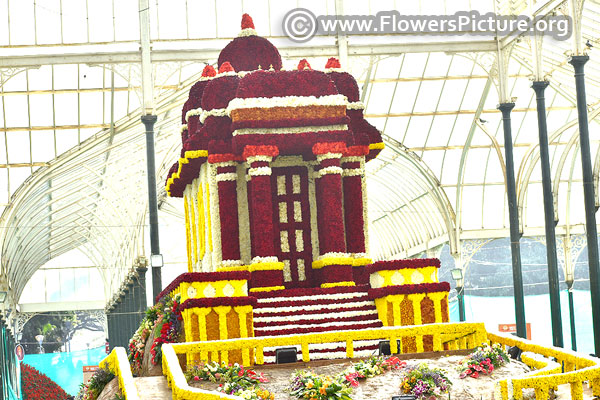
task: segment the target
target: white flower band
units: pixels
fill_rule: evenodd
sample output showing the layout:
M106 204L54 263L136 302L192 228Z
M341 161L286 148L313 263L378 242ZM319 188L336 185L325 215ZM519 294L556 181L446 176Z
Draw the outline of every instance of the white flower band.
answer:
M345 124L340 124L336 125L314 126L293 127L283 128L244 128L233 131L233 136L241 135L260 134L298 134L314 132L340 131L344 131L348 130L348 126Z
M248 171L248 176L252 177L253 176L270 176L272 172L272 171L270 167L259 167L255 168L250 168Z
M216 176L216 180L217 182L226 181L236 181L237 179L237 173L231 172L232 173L227 173L217 174Z
M204 124L205 119L210 116L221 117L229 116L228 112L226 108L219 108L221 109L204 110L200 116L200 122Z
M201 115L203 110L200 108L195 108L197 109L192 109L187 112L185 117L186 121L187 122L191 116L199 116Z
M342 174L343 172L342 168L335 166L330 166L321 169L318 171L317 176L320 177L331 174Z
M313 96L295 96L275 97L267 98L263 97L253 98L235 98L231 100L228 106L228 110L231 111L236 109L253 108L291 107L312 106L345 106L348 104L346 96L338 94L334 95L327 95L319 97Z

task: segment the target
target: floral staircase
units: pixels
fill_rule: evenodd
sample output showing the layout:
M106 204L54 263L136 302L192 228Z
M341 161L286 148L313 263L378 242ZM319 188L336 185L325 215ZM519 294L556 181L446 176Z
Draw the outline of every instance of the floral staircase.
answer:
M256 337L289 335L303 333L313 333L346 330L358 330L382 327L374 301L368 298L368 285L351 287L291 289L253 294L257 299L257 303L253 310L254 318L254 333ZM346 354L345 342L309 345L310 360L344 358ZM373 354L378 348L378 341L356 341L354 351L355 357L361 357ZM275 363L275 348L264 348L265 363ZM298 359L301 359L301 348L297 345Z

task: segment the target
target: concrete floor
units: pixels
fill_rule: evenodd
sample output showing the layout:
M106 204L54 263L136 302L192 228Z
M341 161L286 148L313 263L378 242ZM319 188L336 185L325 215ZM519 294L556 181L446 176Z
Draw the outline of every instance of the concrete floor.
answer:
M154 377L144 377L134 378L134 381L138 390L139 398L146 400L172 400L172 393L167 384L166 378L163 376L156 376Z

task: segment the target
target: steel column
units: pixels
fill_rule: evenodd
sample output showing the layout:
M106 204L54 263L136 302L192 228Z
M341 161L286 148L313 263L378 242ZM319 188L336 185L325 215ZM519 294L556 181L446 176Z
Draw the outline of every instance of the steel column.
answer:
M526 323L524 301L524 295L520 248L520 238L518 210L514 172L513 147L512 139L511 118L511 111L515 105L514 103L500 103L497 108L502 112L503 119L504 141L506 168L506 185L509 216L513 279L515 310L517 334L519 337L526 338Z
M145 126L146 132L147 171L149 208L150 239L151 245L151 255L156 255L160 254L158 223L158 212L156 186L156 175L154 141L154 125L157 120L157 115L142 115L141 120ZM162 290L161 267L152 266L152 273L153 297L155 299Z
M570 324L571 342L572 350L577 351L576 335L575 318L574 302L572 289L573 285L573 282L568 282L568 296L569 308Z
M598 247L598 240L596 220L595 214L597 210L595 203L594 185L590 150L588 121L586 100L584 66L589 59L589 56L571 56L569 63L573 65L575 72L576 93L578 114L581 158L583 178L584 202L586 217L586 230L591 299L592 307L592 323L594 335L595 354L600 356L600 267ZM571 297L573 294L569 291Z
M558 267L556 246L554 212L549 155L544 91L549 84L547 81L533 81L532 87L536 94L538 125L540 149L540 162L542 170L542 181L545 222L546 244L548 271L550 306L552 327L553 345L557 347L563 347L563 338L561 310L559 288Z
M464 295L464 287L460 287L456 287L459 310L459 321L462 322L466 320L465 314Z

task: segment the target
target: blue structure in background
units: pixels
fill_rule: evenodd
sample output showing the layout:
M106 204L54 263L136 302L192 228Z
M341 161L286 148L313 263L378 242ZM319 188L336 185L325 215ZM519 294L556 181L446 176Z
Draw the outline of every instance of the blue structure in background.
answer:
M59 353L37 354L26 354L23 362L35 368L46 375L60 386L68 393L74 396L79 392L79 388L83 381L83 376L82 367L85 365L98 365L101 360L106 357L105 346L87 350Z

